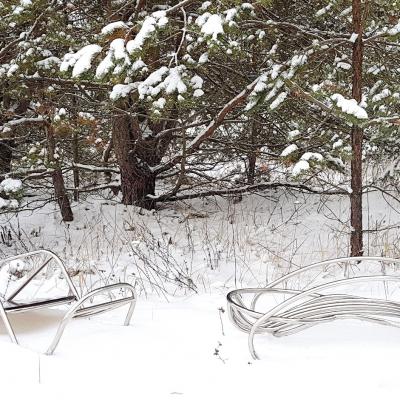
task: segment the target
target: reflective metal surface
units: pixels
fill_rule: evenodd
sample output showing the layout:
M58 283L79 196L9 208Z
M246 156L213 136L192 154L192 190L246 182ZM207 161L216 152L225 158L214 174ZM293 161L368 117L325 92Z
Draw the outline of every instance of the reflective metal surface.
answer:
M136 302L136 298L134 290L131 285L124 283L110 285L97 289L91 292L79 299L65 315L59 326L56 334L51 344L46 352L47 355L52 355L59 342L67 324L74 318L86 317L108 311L122 306L126 304L130 304L128 312L126 316L124 324L128 326L132 316ZM93 299L97 296L106 292L116 291L114 290L122 290L130 292L130 296L115 300L105 302L84 308L84 303Z
M59 342L67 324L74 318L87 317L109 311L125 305L130 305L124 322L125 326L129 324L133 314L136 302L136 295L132 285L125 283L114 284L99 288L94 290L82 297L78 293L61 259L54 253L48 250L38 250L15 256L0 260L0 268L11 261L28 259L33 256L43 256L47 257L40 266L34 268L29 274L26 280L19 285L12 293L4 297L0 295L0 318L4 323L8 334L12 342L19 344L7 314L51 307L62 304L73 304L64 317L59 326L56 334L46 353L52 355ZM69 290L69 295L64 297L35 300L27 302L20 302L15 300L16 296L22 292L29 284L50 262L54 262L61 272L67 283ZM92 302L95 298L106 294L108 295L107 300L99 303L85 306L85 303Z
M346 293L323 293L328 290L366 283L382 282L386 294L388 282L400 283L400 276L386 275L385 264L400 265L400 259L380 257L348 257L324 261L298 269L275 280L263 288L238 289L228 293L227 298L229 315L233 323L241 330L248 333L248 344L250 353L255 360L259 358L254 346L254 338L257 333L268 333L278 337L292 334L321 323L350 318L377 323L390 326L400 327L400 302L395 301L384 298L364 297ZM309 284L307 289L301 290L287 288L288 280L311 270L332 265L340 266L343 264L344 279L335 279L331 282L319 284ZM381 267L378 275L351 277L349 268L352 262L355 271L358 272L358 262L378 262ZM265 296L273 296L278 294L285 295L285 299L275 306L266 311L258 311L259 300Z

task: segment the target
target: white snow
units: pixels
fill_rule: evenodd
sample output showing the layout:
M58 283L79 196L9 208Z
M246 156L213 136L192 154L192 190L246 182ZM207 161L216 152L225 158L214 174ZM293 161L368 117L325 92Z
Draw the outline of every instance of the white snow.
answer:
M114 64L112 58L112 54L110 51L106 56L99 64L96 69L96 78L101 79L109 73L114 66Z
M354 32L353 32L349 40L351 43L355 43L358 37L358 34Z
M21 14L24 10L24 7L20 6L16 6L13 10L13 14L17 15Z
M241 4L241 8L247 10L254 10L254 7L251 3L245 2Z
M337 107L338 107L345 113L353 116L359 119L368 119L368 115L365 109L360 106L355 99L346 99L340 94L335 93L337 94L331 95L331 99L336 102Z
M381 91L381 92L377 94L372 97L372 102L377 102L382 100L388 97L392 94L390 90L386 88L385 89Z
M7 73L7 77L11 77L19 68L20 67L16 64L12 64L9 68Z
M185 74L186 69L184 65L179 65L175 67L169 68L164 66L153 72L142 82L138 83L138 91L141 98L145 98L145 96L153 97L158 95L162 90L168 95L172 94L176 92L179 96L187 92L187 87L182 78Z
M83 292L91 289L91 282L99 285L111 279L114 273L125 272L123 280L129 279L144 266L127 249L140 249L151 258L150 241L146 241L146 231L153 238L156 248L166 249L164 261L174 258L189 269L200 291L196 294L177 289L175 295L158 296L155 292L138 290L139 298L130 327L121 326L126 310L121 308L92 318L72 320L53 356L43 356L43 352L49 344L66 308L14 314L11 318L22 347L10 344L4 326L0 324L0 370L2 395L6 398L20 398L48 400L82 398L95 399L137 398L145 400L182 398L187 400L222 399L254 399L268 397L279 399L376 399L395 400L400 387L397 369L400 354L398 329L354 320L341 320L320 325L296 334L280 338L257 334L256 345L262 358L259 362L251 359L247 346L247 335L233 327L226 312L226 294L235 287L260 287L283 273L322 259L346 254L347 234L338 235L346 226L332 219L332 215L348 215L348 199L334 196L319 202L315 195L297 194L292 196L278 192L273 195L285 197L280 208L270 197L246 196L237 204L225 199L214 201L199 200L162 209L152 213L94 198L75 207L76 220L67 226L61 223L53 206L1 218L2 226L21 226L24 232L38 231L40 236L33 236L24 244L38 248L44 245L58 252L72 266L87 266L97 272L85 277L79 273L73 278ZM389 225L399 225L399 216L378 193L369 193L369 199L374 208L369 209L368 230L384 217ZM369 254L380 254L381 242L371 230ZM3 245L0 249L14 254L21 250L21 243L16 239L11 250ZM51 295L51 290L60 290L54 279L44 289ZM318 279L329 279L334 270L322 271ZM385 243L394 243L395 233L391 230ZM196 211L205 214L203 218L194 216ZM39 278L34 288L39 288L43 281ZM1 268L0 279L6 278Z
M197 89L193 92L193 96L196 98L200 97L204 95L204 91L201 89Z
M7 208L9 204L9 200L5 199L1 197L0 198L0 209ZM1 275L0 277L1 279Z
M202 54L201 55L199 58L198 62L199 64L203 64L207 62L209 57L207 52L206 52Z
M233 21L238 11L236 8L231 8L233 9L229 9L224 12L226 14L225 19L226 23L227 22Z
M117 38L112 41L110 45L110 50L113 54L114 58L117 60L125 60L129 59L125 47L124 39L120 38Z
M131 62L125 46L125 42L123 38L118 38L113 40L110 44L109 50L106 56L99 64L96 70L96 78L101 79L109 73L114 68L113 74L121 73L125 66L131 65ZM137 68L145 64L141 60L137 60L131 67L133 73ZM122 60L122 64L115 65L114 61L121 62Z
M328 5L318 10L315 14L316 17L320 17L327 13L333 6L333 2L330 2Z
M201 4L200 10L204 11L205 10L212 5L212 2L210 1L207 1L203 2L202 6Z
M187 87L183 81L181 75L182 70L181 66L176 66L178 67L171 68L168 75L165 79L163 85L164 87L165 85L165 91L167 94L171 94L175 92L177 92L180 94L184 93L187 91Z
M270 105L270 109L273 110L277 108L277 107L283 103L287 96L287 93L285 92L281 92Z
M268 76L265 72L259 78L251 94L249 95L248 102L245 109L248 110L252 109L257 103L258 98L260 93L261 93L266 90L267 86Z
M91 44L84 47L75 53L69 53L65 55L60 67L60 71L65 72L71 67L73 67L72 76L77 77L90 70L92 61L97 54L101 52L102 48L101 46L95 44Z
M3 192L7 194L11 193L15 193L21 190L22 188L22 181L18 179L7 178L0 182L0 192Z
M101 34L106 35L107 35L114 32L116 30L124 29L128 29L128 26L122 21L116 21L109 24L102 28L101 33Z
M292 144L288 146L282 151L282 152L280 156L282 157L286 157L293 153L294 152L298 150L298 146L296 144Z
M160 109L163 109L164 108L166 103L166 99L164 98L159 98L157 101L153 102L153 105L156 107Z
M297 55L293 56L290 62L290 64L292 68L296 68L301 66L305 64L307 61L307 56L303 54L304 55L299 54L301 55Z
M307 152L302 155L301 160L309 161L310 160L322 161L323 160L323 156L319 153L313 152Z
M350 70L351 68L351 64L343 62L338 62L337 65L337 67L345 70Z
M336 141L335 141L332 146L332 150L333 149L339 148L343 146L343 141L344 140L340 139Z
M346 8L338 15L342 16L345 16L351 13L352 12L352 8L351 6Z
M396 36L394 35L400 34L400 22L398 22L398 24L393 27L389 29L387 33L391 36Z
M156 27L162 27L167 24L168 20L164 11L158 11L147 17L144 20L141 28L133 40L128 41L126 45L127 51L131 54L142 49L143 46L146 39L149 38L156 29Z
M164 76L168 71L168 69L165 65L157 70L151 73L145 80L146 81L141 82L138 87L138 91L141 99L142 98L143 98L147 95L154 95L158 94L160 90L154 87L154 86L159 84L162 80Z
M146 64L141 60L143 59L139 59L132 63L132 64L130 68L131 71L133 72L137 71L146 67Z
M308 161L301 159L293 166L292 173L295 177L296 176L310 168Z
M203 80L200 76L196 75L192 77L190 81L192 88L197 89L201 89L203 85Z
M144 21L142 27L133 40L128 41L127 46L126 44L127 51L131 54L137 50L141 50L143 45L145 41L155 30L155 26L157 22L155 18L151 17L147 17Z
M289 131L288 134L288 139L291 140L300 135L301 134L300 130L296 129L295 130Z
M53 56L51 56L47 58L42 60L37 61L36 64L38 66L45 69L50 69L56 66L57 67L61 64L61 60L57 57Z
M201 32L212 37L213 40L217 40L218 34L222 34L224 33L223 26L223 22L221 16L217 14L210 14L207 19L205 23L203 24L201 28Z
M115 101L121 98L127 97L133 89L134 90L137 86L137 84L133 83L135 84L118 84L114 85L112 90L110 94L110 99L114 101Z

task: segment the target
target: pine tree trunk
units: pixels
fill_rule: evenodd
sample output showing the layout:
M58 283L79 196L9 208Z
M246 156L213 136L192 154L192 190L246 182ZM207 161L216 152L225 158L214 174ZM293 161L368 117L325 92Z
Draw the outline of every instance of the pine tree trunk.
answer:
M362 155L363 129L358 126L354 125L351 134L352 150L351 173L351 187L352 191L350 195L351 213L351 256L358 256L363 254L363 238L362 231L363 227L362 218ZM363 32L362 19L361 0L353 0L352 6L353 18L353 30L358 36L353 46L353 52L352 63L353 71L352 96L359 104L362 99L362 78L363 56L363 45L362 36Z
M154 149L149 148L146 155L146 149L141 148L140 137L140 130L138 122L135 118L124 113L115 116L113 122L113 141L114 149L120 169L121 175L121 180L122 202L127 205L136 205L148 209L154 208L155 202L147 195L154 195L155 187L155 176L151 171L146 159L151 159Z
M10 140L1 140L0 143L0 172L1 174L5 174L11 172L12 150L12 146L14 143Z
M247 179L247 183L251 185L254 184L255 180L255 176L257 157L257 153L255 148L254 147L256 140L258 132L258 125L256 121L253 121L251 125L250 138L250 144L252 145L252 149L248 155L248 166Z
M74 189L75 187L74 194L74 201L79 201L79 192L80 180L79 171L78 167L73 169L73 173ZM78 133L74 130L73 137L73 162L75 163L79 163L79 146Z
M113 140L112 136L110 140L108 143L105 148L103 152L102 159L102 165L107 168L111 153L111 152L113 148ZM112 177L112 173L108 172L105 172L104 175L105 180L108 184L111 181ZM115 195L117 194L119 190L116 190L116 193L113 189L113 191Z
M65 187L64 181L61 169L55 157L55 150L56 146L53 128L48 124L45 129L46 129L47 138L48 154L48 161L52 164L54 171L52 175L52 179L55 192L55 198L59 205L63 221L68 222L73 221L73 215L69 199L66 192Z

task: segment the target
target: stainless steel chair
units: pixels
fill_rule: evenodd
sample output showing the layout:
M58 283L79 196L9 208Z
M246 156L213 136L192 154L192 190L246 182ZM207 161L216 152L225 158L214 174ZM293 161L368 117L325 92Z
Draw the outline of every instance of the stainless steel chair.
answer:
M23 282L18 284L10 294L5 295L0 293L0 317L4 324L12 342L19 344L8 315L8 314L52 307L67 304L71 306L61 321L55 336L45 354L51 355L54 352L68 323L75 318L87 317L109 311L125 305L130 305L125 320L125 325L129 325L136 303L136 295L132 285L125 283L120 283L108 285L94 290L83 296L80 296L69 275L61 259L54 253L48 250L38 250L0 260L0 268L15 261L19 261L25 263L34 260L32 268ZM59 268L61 274L67 283L68 291L65 295L51 298L24 300L16 300L19 296L29 285L45 268L52 266L54 269ZM97 303L93 303L95 299L100 297L107 294L109 299Z
M267 333L278 337L292 334L321 323L329 322L338 319L345 319L349 318L372 322L396 327L400 327L400 302L388 299L389 295L388 284L394 282L398 289L400 282L400 275L387 274L388 267L394 269L400 265L400 259L380 257L348 257L329 260L309 265L291 272L271 282L264 288L248 288L231 291L227 296L229 317L235 326L248 334L248 345L250 353L255 360L259 358L254 346L254 335L262 333ZM362 284L369 284L382 282L382 298L375 296L368 297L353 294L354 286ZM284 295L284 300L266 310L259 310L259 299L270 296ZM310 279L303 279L307 287L300 289L288 286L288 282L295 277L300 283L302 274L306 275L312 271L317 271L317 275ZM368 263L369 273L360 276L362 263ZM336 269L335 273L328 274L328 269L334 265ZM342 278L338 278L337 271L342 272ZM337 292L339 286L346 290ZM380 267L376 275L377 264ZM322 275L325 279L317 279Z

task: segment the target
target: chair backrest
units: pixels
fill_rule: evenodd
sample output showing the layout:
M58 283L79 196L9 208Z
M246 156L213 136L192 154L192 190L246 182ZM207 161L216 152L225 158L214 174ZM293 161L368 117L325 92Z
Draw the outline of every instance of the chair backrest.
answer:
M44 250L37 250L13 256L0 260L0 295L8 301L12 301L37 275L47 267L59 270L66 282L70 293L79 299L79 295L61 259L54 253L52 251L43 249ZM13 277L15 281L13 287L9 288L10 277ZM7 270L3 267L8 267Z
M250 320L256 320L263 314L256 311L261 300L270 300L269 292L277 295L275 301L281 303L292 297L296 297L301 293L314 294L313 287L325 291L335 291L337 287L341 293L348 293L356 294L358 289L362 291L363 287L367 287L371 295L374 290L375 297L389 298L395 295L399 297L399 283L397 279L400 275L400 259L384 257L362 256L358 257L347 257L328 260L308 265L297 269L285 274L271 282L263 288L248 288L232 290L227 296L230 315L236 311L245 313ZM249 327L243 327L246 332ZM366 293L360 293L363 297ZM390 277L395 275L396 279ZM396 291L392 290L396 286Z

